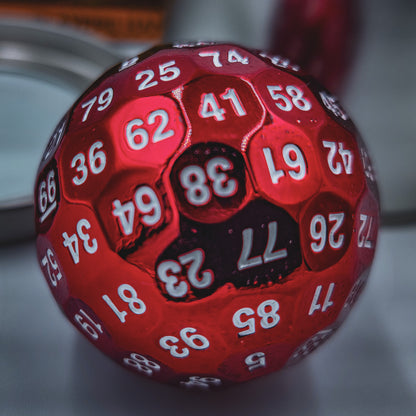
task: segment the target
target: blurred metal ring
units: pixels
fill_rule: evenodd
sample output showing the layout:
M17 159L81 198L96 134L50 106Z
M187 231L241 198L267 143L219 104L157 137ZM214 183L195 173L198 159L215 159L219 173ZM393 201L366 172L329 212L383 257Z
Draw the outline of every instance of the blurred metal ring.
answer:
M105 70L120 61L122 54L116 52L115 48L93 37L65 26L50 23L18 19L0 19L0 77L11 74L48 83L60 88L70 88L77 96ZM33 205L33 194L25 194L12 198L0 198L0 244L15 241L34 236ZM1 148L2 142L0 142L0 151L6 151Z

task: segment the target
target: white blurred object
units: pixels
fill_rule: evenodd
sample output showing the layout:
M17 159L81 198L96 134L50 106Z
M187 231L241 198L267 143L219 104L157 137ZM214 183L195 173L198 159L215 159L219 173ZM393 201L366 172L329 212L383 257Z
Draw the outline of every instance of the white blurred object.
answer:
M42 153L56 124L82 91L91 83L109 66L118 62L122 58L107 45L92 37L63 26L21 19L0 19L0 243L16 240L34 235L33 206L33 187L38 166Z

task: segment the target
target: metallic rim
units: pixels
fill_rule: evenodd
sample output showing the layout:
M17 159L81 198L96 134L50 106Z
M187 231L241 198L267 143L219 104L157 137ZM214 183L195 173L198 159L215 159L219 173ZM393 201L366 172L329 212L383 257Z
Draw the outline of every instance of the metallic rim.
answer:
M0 74L16 74L44 81L56 86L69 87L80 93L94 81L104 70L120 61L123 55L110 46L91 36L68 27L42 22L37 22L21 19L0 19ZM33 211L33 195L23 195L19 197L6 200L0 200L0 243L8 242L34 236Z

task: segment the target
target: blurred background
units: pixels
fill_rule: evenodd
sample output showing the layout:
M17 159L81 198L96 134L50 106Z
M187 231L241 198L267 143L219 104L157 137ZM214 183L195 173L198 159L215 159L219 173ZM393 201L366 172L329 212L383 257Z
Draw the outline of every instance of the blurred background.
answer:
M416 283L414 278L416 235L416 140L415 136L416 84L416 2L409 0L242 0L111 1L8 1L0 0L0 415L95 414L194 414L325 415L416 415ZM37 264L33 236L32 189L39 160L51 133L62 116L84 89L107 68L158 43L200 40L228 41L286 56L312 73L329 89L337 94L361 133L371 156L379 182L383 223L376 257L368 287L339 334L298 365L262 379L212 395L196 394L152 383L130 374L101 355L74 331L58 311Z

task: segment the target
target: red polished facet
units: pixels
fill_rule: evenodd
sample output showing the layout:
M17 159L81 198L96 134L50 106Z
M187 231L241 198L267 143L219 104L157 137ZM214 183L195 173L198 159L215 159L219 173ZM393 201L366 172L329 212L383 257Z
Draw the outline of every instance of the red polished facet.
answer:
M200 44L156 48L110 69L82 95L58 125L40 163L35 189L38 260L54 298L75 327L99 349L129 370L156 380L205 390L248 380L275 371L302 358L328 338L341 324L364 287L374 255L379 224L378 191L368 153L351 120L335 97L284 59L232 45Z

